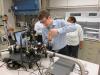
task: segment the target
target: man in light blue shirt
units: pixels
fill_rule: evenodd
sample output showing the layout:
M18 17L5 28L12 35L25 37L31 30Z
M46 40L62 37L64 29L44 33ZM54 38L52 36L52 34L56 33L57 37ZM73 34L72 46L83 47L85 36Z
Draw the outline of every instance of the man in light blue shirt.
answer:
M68 55L67 52L68 54L66 47L67 49L66 44L67 46L66 37L66 33L75 31L76 29L76 27L74 26L68 26L65 22L64 20L59 20L61 19L55 20L53 20L48 12L49 11L42 10L39 15L38 18L39 19L42 24L43 22L43 24L45 27L43 29L42 35L43 39L43 43L46 44L50 43L51 45L52 43L52 50L61 54Z

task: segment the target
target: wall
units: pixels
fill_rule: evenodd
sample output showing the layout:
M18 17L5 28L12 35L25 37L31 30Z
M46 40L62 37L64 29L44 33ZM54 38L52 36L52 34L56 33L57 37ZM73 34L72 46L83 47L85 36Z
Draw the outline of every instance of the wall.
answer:
M67 6L67 0L58 0L60 1L56 0L49 0L49 6L52 7L60 7Z
M65 15L65 13L69 11L69 12L76 11L99 11L100 9L98 9L99 3L100 5L100 0L58 0L60 1L54 0L48 0L48 4L47 5L50 12L51 16L56 17L60 18L59 17L63 18Z
M1 0L3 1L2 4L3 2L3 7L2 12L3 10L2 15L7 14L9 18L9 23L14 26L12 27L15 27L15 24L14 15L11 9L12 4L12 0Z
M88 7L90 8L75 8L63 9L53 9L49 10L52 17L63 18L66 16L66 12L91 12L89 11L99 12L96 10L98 9L94 7L92 8Z
M97 5L98 4L98 0L58 0L60 1L56 0L49 0L49 6L52 7L59 7L72 6L78 6L91 5Z
M2 4L1 0L0 1L0 15L2 15L2 7L1 2Z
M62 9L57 10L56 11L54 10L50 10L50 15L54 18L65 18L66 10Z
M46 6L47 0L41 0L41 6L42 4L41 9L46 9Z
M77 1L73 0L68 0L68 6L82 6L86 5L90 6L93 5L97 5L98 4L98 0L75 0Z

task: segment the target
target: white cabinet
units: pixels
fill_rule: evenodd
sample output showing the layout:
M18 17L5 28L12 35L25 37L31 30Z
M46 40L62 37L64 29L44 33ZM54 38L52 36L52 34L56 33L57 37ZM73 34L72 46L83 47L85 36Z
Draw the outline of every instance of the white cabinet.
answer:
M87 5L85 6L97 5L98 4L98 0L68 0L68 6L84 6Z
M67 6L67 2L68 4L67 0L49 0L49 7L62 7Z
M98 5L99 1L97 0L48 0L49 2L48 1L49 7L52 7L60 8L64 7L62 8L73 7L74 6L75 7L82 6L80 7L85 6L91 7L89 6L96 7Z

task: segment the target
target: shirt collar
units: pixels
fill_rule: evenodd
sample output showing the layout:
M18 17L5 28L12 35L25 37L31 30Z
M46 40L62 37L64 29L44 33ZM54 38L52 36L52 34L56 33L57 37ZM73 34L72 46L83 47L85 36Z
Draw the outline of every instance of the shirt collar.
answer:
M55 20L54 19L52 25L55 26L56 24Z

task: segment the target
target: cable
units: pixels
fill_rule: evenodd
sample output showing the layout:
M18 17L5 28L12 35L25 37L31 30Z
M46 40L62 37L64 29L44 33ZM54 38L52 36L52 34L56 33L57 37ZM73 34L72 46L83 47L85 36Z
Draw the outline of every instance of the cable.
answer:
M34 73L32 72L31 72L27 70L27 71L23 69L24 70L16 70L18 71L18 75L19 75L19 72L22 71L29 72L30 73ZM36 75L35 72L34 74ZM29 75L30 75L30 74L29 73Z
M40 67L39 65L40 71L43 71L41 72L42 74L43 75L43 72L46 68L48 70L50 68ZM35 70L33 68L33 71L36 71L38 70L38 68ZM39 71L39 73L40 73L40 72Z
M19 75L19 71L18 70L18 75Z
M40 75L42 75L41 70L37 62L36 63L36 64L38 68Z
M4 64L0 65L0 68L4 65L7 63L2 63Z
M48 70L48 68L44 68L42 70L42 75L44 72L43 71L46 69Z
M38 75L36 74L33 72L32 71L29 75L33 74Z

